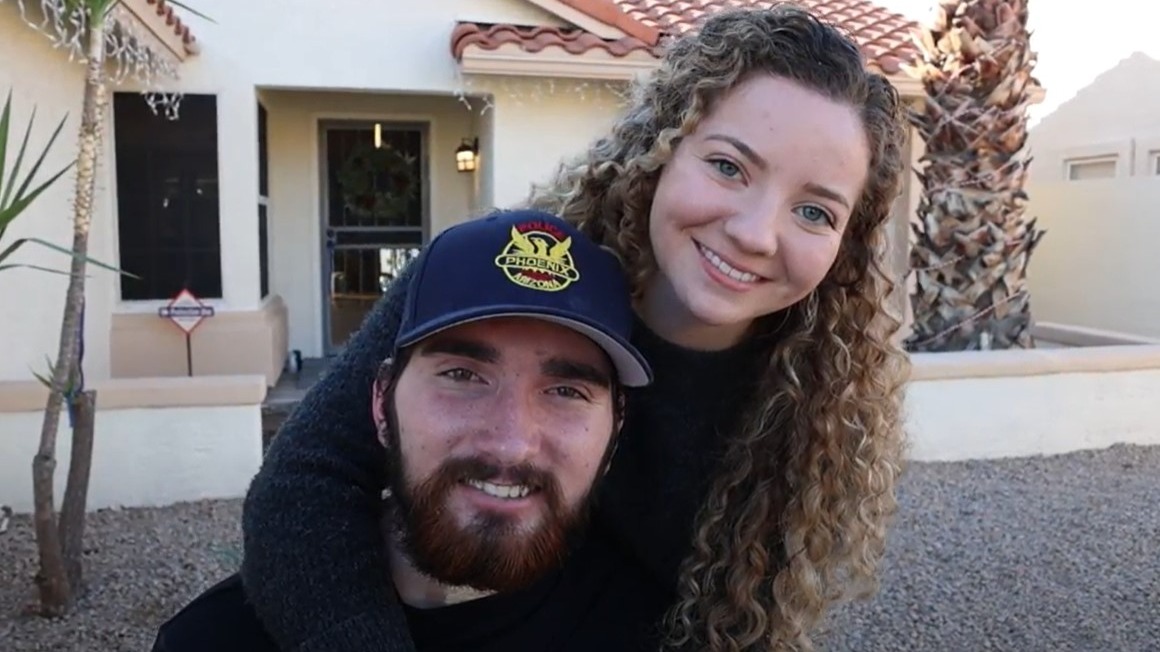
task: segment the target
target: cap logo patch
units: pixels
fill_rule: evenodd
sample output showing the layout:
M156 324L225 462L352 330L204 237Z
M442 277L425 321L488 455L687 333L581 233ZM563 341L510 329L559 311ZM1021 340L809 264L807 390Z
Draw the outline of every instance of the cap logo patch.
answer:
M541 222L531 222L512 227L510 241L496 258L495 263L510 281L520 286L536 290L554 292L564 289L579 279L579 273L574 264L570 251L572 243L571 237L565 237L552 225Z

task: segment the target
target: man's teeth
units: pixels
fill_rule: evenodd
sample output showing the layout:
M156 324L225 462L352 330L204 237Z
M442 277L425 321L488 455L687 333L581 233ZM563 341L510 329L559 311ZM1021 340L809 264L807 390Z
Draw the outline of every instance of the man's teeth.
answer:
M530 487L523 485L500 485L492 483L475 480L469 480L467 484L489 495L500 498L509 499L522 498L527 496L531 491Z
M713 252L698 243L697 247L701 254L715 267L724 274L735 280L748 283L756 282L761 278L757 275L739 270L731 266Z

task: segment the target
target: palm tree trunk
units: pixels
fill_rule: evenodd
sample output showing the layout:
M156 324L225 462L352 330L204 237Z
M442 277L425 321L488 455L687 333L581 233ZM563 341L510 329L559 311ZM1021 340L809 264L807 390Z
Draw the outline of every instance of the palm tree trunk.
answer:
M1027 197L1024 189L1030 158L1024 150L1028 132L1027 109L1039 84L1033 74L1035 59L1027 26L1029 0L941 0L933 19L918 36L922 57L911 73L924 84L926 99L921 110L910 116L926 143L919 180L923 187L911 256L915 287L911 299L915 324L906 348L912 352L1034 348L1027 265L1043 233L1025 213Z
M72 393L82 390L79 357L81 314L84 299L86 262L95 188L95 174L107 101L106 74L104 67L106 19L105 12L94 12L88 16L86 68L82 119L80 123L74 213L73 253L71 264L57 357L53 369L52 382L45 410L38 452L33 462L35 521L40 567L37 579L42 615L61 616L71 605L74 590L69 583L58 522L56 518L53 481L56 464L55 453L61 409L68 391L70 406Z

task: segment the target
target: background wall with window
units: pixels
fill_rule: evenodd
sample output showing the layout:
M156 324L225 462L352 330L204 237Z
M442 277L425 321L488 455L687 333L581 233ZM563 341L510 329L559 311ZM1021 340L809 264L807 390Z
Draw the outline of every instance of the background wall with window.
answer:
M1160 240L1160 63L1143 55L1132 55L1105 73L1033 127L1029 140L1032 161L1028 186L1028 212L1046 232L1031 261L1030 270L1033 312L1037 319L1160 337L1160 255L1155 246Z

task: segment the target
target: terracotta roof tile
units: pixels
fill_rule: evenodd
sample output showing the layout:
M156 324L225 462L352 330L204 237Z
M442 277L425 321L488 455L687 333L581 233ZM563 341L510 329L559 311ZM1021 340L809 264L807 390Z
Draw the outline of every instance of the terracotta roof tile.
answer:
M660 48L638 37L649 34L623 28L623 17L669 36L679 35L696 28L708 16L722 9L747 6L768 7L776 3L768 0L607 0L608 4L615 3L622 13L616 21L618 28L632 36L616 40L606 40L579 29L460 23L452 35L452 49L457 60L468 45L476 45L489 51L507 43L517 43L526 51L537 52L552 45L574 54L579 54L594 48L603 49L618 57L641 49L660 57ZM917 53L910 36L916 25L913 21L866 0L797 0L820 18L840 26L857 41L870 63L887 74L899 72L901 62L912 60ZM613 22L607 6L601 6L598 16L591 5L605 3L600 0L564 0L571 6L607 24Z
M918 26L908 18L890 11L868 0L797 0L799 4L808 9L821 19L840 26L858 42L869 60L887 73L898 72L900 61L914 57L917 53L910 39L911 30ZM615 0L621 8L639 22L659 28L668 34L681 34L694 28L709 15L722 9L747 6L769 7L777 3L767 0Z
M564 4L569 6L603 23L617 28L629 36L637 38L651 46L657 44L663 33L657 26L649 25L634 18L623 9L617 0L559 0Z
M452 34L452 51L457 61L468 46L476 45L485 50L493 50L509 43L518 44L522 50L535 53L549 47L558 47L572 54L580 54L595 49L602 49L615 56L622 56L635 51L652 51L656 49L636 38L628 37L615 40L607 40L583 30L551 27L525 27L506 24L493 25L473 23L458 23Z
M193 47L196 41L188 26L184 24L180 17L176 14L173 6L165 0L146 0L148 5L155 6L157 15L163 19L168 27L171 27L176 35L180 37L183 44L189 49Z

